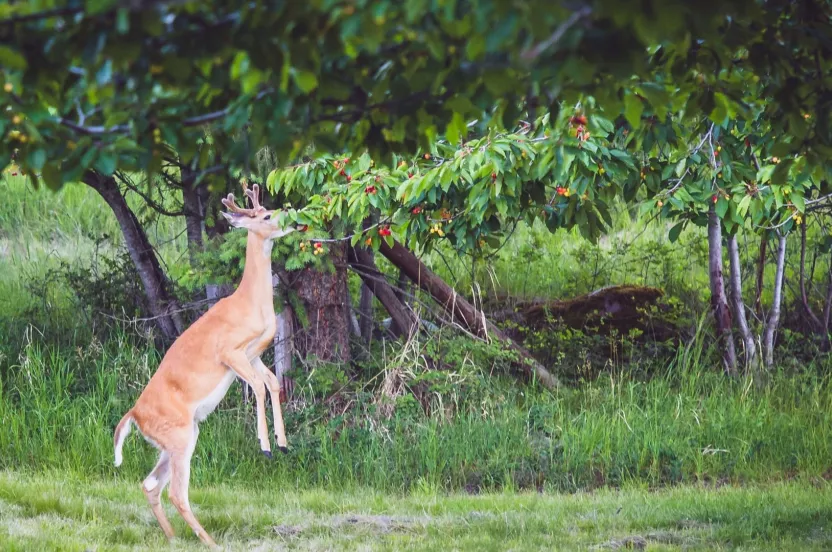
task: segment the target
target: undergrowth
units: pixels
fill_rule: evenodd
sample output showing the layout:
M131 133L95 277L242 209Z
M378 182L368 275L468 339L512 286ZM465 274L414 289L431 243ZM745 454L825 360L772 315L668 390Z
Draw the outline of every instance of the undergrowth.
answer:
M769 481L799 474L824 475L832 457L832 391L828 378L808 370L798 374L777 374L765 383L728 379L703 367L693 347L680 349L673 364L662 374L641 382L622 372L554 393L486 374L478 365L454 372L421 371L414 362L394 375L395 361L370 382L315 399L310 377L298 379L298 396L285 410L291 452L271 462L263 458L256 443L253 405L240 402L239 388L234 386L218 410L203 424L193 464L195 478L204 482L268 480L281 485L335 489L369 487L387 491L405 491L423 486L440 490L538 489L571 491L636 482L657 486L697 481ZM112 430L159 363L156 350L136 348L124 338L64 350L31 341L12 364L0 390L0 468L31 470L61 469L76 473L141 480L154 464L155 451L134 434L125 445L125 463L118 471L113 467ZM385 379L400 377L400 393L385 392ZM386 398L394 401L394 408L384 408Z

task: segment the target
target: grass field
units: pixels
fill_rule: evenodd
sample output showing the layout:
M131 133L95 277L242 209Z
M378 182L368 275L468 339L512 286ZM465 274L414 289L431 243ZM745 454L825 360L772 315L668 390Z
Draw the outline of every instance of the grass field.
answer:
M656 491L640 488L572 494L490 494L476 495L417 493L396 496L372 491L341 493L275 487L203 486L195 480L191 496L196 515L224 550L604 550L629 549L666 550L828 550L832 545L832 486L824 481L798 480L761 487L678 487ZM166 508L178 536L169 546L148 507L137 483L120 480L74 480L56 472L32 476L0 471L0 546L4 550L199 550L202 546L165 499Z

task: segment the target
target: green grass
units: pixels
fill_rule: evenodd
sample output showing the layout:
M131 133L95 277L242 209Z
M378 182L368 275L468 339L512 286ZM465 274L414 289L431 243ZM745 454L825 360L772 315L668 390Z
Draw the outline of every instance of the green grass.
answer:
M687 486L655 491L637 487L575 494L498 493L473 496L425 491L391 495L365 489L342 492L306 490L268 483L204 485L198 477L192 479L191 503L198 518L223 548L229 550L610 550L621 549L682 550L828 550L832 543L832 487L824 481L798 480L772 485L744 487ZM178 536L168 544L151 513L137 483L122 480L69 478L65 473L46 472L35 476L13 471L0 472L0 547L4 550L199 550L203 547L164 497L162 502Z
M255 436L253 405L241 404L237 385L202 427L193 465L195 476L204 481L246 483L263 480L279 486L340 490L367 487L389 492L406 492L422 486L445 491L539 489L549 491L570 491L639 483L655 486L706 481L768 482L798 475L823 476L832 466L832 387L827 376L780 374L760 387L703 370L681 355L677 365L646 382L623 376L605 377L576 389L566 389L554 394L474 371L454 375L454 391L434 395L427 415L409 394L404 396L394 417L387 419L376 409L377 387L343 393L323 402L303 393L286 407L286 421L291 450L285 462L270 464L260 455ZM126 340L69 349L27 345L0 388L0 469L61 470L78 474L111 477L118 474L138 482L153 466L155 451L134 432L125 444L125 464L117 471L112 465L112 430L157 366L159 356L151 349L135 349Z

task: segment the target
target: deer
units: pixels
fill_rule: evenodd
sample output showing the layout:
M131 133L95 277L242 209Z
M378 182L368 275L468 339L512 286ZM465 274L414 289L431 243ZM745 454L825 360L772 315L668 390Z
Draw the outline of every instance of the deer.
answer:
M272 458L265 408L265 391L271 396L277 446L282 453L288 451L280 399L279 379L263 363L260 356L273 340L276 329L272 284L271 255L273 241L295 231L293 227L278 228L274 213L259 205L259 186L254 184L250 190L244 181L243 190L253 206L247 209L237 206L233 192L221 200L228 211L221 212L232 227L246 229L248 233L243 277L236 290L212 306L176 339L164 356L159 366L134 404L116 426L114 434L115 467L121 466L123 444L133 425L160 451L158 462L142 483L142 489L158 522L168 539L174 538L174 531L161 506L161 494L166 485L170 484L169 500L202 542L212 548L218 546L192 513L188 496L191 460L199 433L199 425L219 404L236 378L240 378L252 388L255 399L257 422L257 435L262 453L268 458Z

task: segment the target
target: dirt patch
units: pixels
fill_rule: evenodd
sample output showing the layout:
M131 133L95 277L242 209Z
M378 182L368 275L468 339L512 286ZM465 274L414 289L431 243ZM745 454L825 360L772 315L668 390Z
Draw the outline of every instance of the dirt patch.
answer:
M669 545L688 545L693 544L692 539L670 532L660 531L646 534L644 536L638 535L633 535L616 539L612 539L604 543L591 547L595 550L645 550L650 543L657 543Z
M347 526L367 528L381 533L398 532L406 532L422 528L427 524L427 520L423 519L408 517L394 516L351 514L353 515L339 516L334 517L330 523L335 527L342 527Z
M337 529L352 528L382 534L398 532L412 532L424 529L430 521L428 518L359 514L337 515L326 521L314 524L291 525L287 524L278 525L273 528L276 534L283 538L294 538L311 529L318 529L322 527L328 529Z

